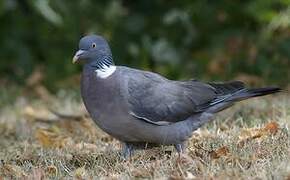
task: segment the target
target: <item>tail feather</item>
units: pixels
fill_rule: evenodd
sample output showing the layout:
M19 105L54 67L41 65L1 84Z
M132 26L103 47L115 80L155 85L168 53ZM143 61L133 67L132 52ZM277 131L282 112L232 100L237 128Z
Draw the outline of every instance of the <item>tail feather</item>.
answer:
M212 113L216 113L225 109L231 106L236 102L244 100L255 97L267 95L275 93L282 91L283 90L277 87L266 87L264 88L256 88L250 89L244 88L236 89L236 91L222 95L218 97L214 100L209 103L200 106L201 111L206 111Z
M267 87L263 88L259 88L247 89L243 89L239 91L238 91L230 96L230 97L224 100L228 101L241 101L250 98L254 97L263 96L279 92L281 91L281 89L277 87Z

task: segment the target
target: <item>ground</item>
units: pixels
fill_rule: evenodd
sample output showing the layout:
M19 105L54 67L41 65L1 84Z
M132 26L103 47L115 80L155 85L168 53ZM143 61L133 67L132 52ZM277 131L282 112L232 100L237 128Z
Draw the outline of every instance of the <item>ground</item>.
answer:
M27 98L25 94L15 97L13 101L1 106L0 123L0 176L8 179L15 178L39 179L44 178L54 179L65 178L73 178L86 179L96 177L106 179L129 179L133 178L178 179L230 179L234 178L243 179L284 179L290 177L290 134L288 130L290 123L290 96L285 92L278 95L252 99L238 104L231 108L219 114L216 119L193 133L192 138L188 141L186 154L179 157L173 147L168 146L136 151L130 160L124 161L120 155L121 143L99 130L87 115L77 92L61 91L55 96L46 98Z

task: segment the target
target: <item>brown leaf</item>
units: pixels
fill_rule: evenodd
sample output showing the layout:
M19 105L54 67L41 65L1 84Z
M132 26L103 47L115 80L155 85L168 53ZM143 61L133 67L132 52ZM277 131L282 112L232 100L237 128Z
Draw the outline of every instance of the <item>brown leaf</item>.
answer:
M269 123L265 125L264 130L267 131L272 134L276 134L278 132L279 128L279 124L276 122L269 122Z
M56 166L52 165L48 166L45 168L45 173L49 175L57 176L58 172L58 170Z
M227 156L229 153L229 149L225 146L222 147L214 151L210 152L210 154L211 158L216 159L217 159L223 156Z
M279 127L278 123L274 122L271 122L267 124L262 128L251 128L242 130L242 131L239 137L240 141L238 143L238 147L243 147L245 143L251 140L256 139L264 138L271 134L276 134L279 129Z
M240 140L251 138L249 139L254 139L262 137L264 134L264 133L262 129L254 128L249 128L251 129L246 129L242 130L241 135L240 134L239 139L242 139Z
M59 134L55 132L47 130L48 129L37 129L35 135L36 139L45 147L48 148L56 147L57 148L62 148L70 144L72 144L72 140L69 138L65 136Z
M263 136L265 132L261 129L255 128L251 128L247 129L243 129L240 134L239 137L240 140L239 140L237 144L239 148L243 147L247 141L248 142L251 141L251 140L259 138Z
M51 132L49 132L47 131L42 129L38 129L35 134L36 139L45 147L51 147L53 146L55 137L54 138L55 134Z

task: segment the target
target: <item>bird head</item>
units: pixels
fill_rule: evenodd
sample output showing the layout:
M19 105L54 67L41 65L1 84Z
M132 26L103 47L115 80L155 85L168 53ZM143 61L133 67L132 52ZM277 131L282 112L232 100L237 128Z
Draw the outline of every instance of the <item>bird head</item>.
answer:
M109 66L113 64L112 56L110 48L106 40L102 36L94 35L87 35L89 36L84 36L79 42L79 49L75 54L73 58L73 63L80 63L89 64L98 68L101 68L105 66Z

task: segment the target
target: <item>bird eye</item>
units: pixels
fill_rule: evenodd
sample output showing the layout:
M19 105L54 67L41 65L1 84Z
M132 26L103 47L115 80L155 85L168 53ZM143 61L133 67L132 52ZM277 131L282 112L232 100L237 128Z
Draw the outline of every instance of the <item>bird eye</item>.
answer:
M96 43L92 43L92 48L96 48Z

